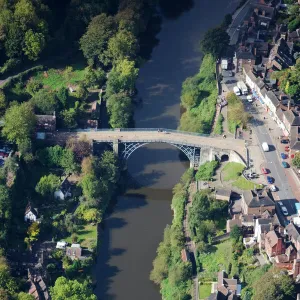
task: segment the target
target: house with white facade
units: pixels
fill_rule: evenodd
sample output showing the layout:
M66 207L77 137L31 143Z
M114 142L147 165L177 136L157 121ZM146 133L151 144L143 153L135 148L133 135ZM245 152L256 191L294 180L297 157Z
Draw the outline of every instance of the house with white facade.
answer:
M32 222L37 222L38 218L38 210L37 208L33 208L29 202L26 208L24 216L24 219L27 223L27 221Z
M67 198L72 196L71 191L71 185L67 178L67 176L62 182L60 188L58 190L54 192L54 196L56 200L57 199L63 200Z

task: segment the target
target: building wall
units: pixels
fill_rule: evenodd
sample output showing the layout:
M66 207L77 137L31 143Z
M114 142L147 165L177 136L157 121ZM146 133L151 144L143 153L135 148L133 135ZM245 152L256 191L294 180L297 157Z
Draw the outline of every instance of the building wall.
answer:
M35 222L36 221L36 217L31 211L27 213L24 218L26 222L27 221L29 220Z

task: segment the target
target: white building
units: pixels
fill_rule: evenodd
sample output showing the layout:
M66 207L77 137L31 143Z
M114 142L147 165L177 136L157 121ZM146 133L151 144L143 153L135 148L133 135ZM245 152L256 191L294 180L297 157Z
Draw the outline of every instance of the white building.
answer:
M63 200L67 198L72 196L71 191L71 185L67 178L65 178L61 184L60 189L54 192L54 196L56 200L57 199Z
M27 223L27 221L33 222L36 222L38 219L38 210L36 208L32 208L30 203L28 203L28 204L25 211L24 219Z

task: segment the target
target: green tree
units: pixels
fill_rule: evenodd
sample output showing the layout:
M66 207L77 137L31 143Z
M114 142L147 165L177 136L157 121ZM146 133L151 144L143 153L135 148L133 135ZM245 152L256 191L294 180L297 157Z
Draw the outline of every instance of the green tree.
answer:
M63 121L64 127L72 129L77 127L77 112L74 108L70 108L62 111L61 114Z
M216 28L210 29L206 32L200 44L200 47L201 51L205 54L211 54L216 58L218 58L221 53L222 50L228 46L230 40L229 36L225 30L225 28L217 27Z
M135 62L134 62L127 59L120 61L112 70L108 76L106 92L106 97L108 98L113 95L122 92L126 92L131 95L134 91L135 83L138 76L138 72L139 72L138 68L135 68Z
M57 107L57 100L54 92L46 89L42 89L36 93L35 94L31 100L35 107L38 113L43 114L53 114Z
M53 300L69 300L67 299L74 300L96 300L97 298L93 293L93 291L91 287L88 283L87 281L79 282L76 280L69 280L64 277L59 277L56 281L54 287L50 287L50 293Z
M24 33L19 28L17 23L12 22L9 26L8 32L7 33L7 37L5 41L5 51L6 55L10 58L14 58L19 57L22 55L22 46L24 37Z
M68 104L68 90L64 87L62 87L57 91L56 96L64 108L66 108Z
M105 73L102 69L95 70L91 67L89 66L85 68L84 79L84 85L90 88L95 88L102 87L105 82L106 78L106 74Z
M31 79L27 82L26 87L26 92L30 94L32 96L34 96L37 92L41 90L43 86L42 85L38 80Z
M35 189L37 193L41 194L43 196L52 196L54 192L58 189L60 185L60 181L59 177L53 174L51 174L41 177Z
M108 54L112 59L114 63L118 63L119 61L124 59L126 58L130 60L134 59L138 50L138 42L135 36L130 31L122 30L118 31L116 35L111 38L108 43Z
M32 31L34 30L30 29L25 33L25 38L24 45L25 43L23 50L25 54L29 59L34 61L38 59L40 54L44 48L46 43L45 38L43 34L38 32L34 32Z
M64 168L65 172L68 173L72 173L76 171L77 171L78 168L76 163L75 161L75 157L73 151L69 149L65 149L64 148L62 158L61 156L60 161L59 163L62 168Z
M36 24L38 21L35 8L33 4L30 0L21 0L17 2L15 6L14 17L20 27L24 30L28 29L29 24Z
M23 292L20 292L17 297L17 300L34 300L35 298L31 295L27 293Z
M112 37L116 30L116 25L113 17L107 16L104 14L100 14L92 19L89 25L85 34L81 37L80 42L80 46L84 56L88 61L89 65L92 66L96 63L101 62L106 64L106 56L105 51L107 50L107 46L108 40Z
M253 300L262 300L260 299L269 300L293 299L294 299L295 295L295 287L292 278L288 274L281 270L276 268L271 268L267 273L262 276L259 280L254 283L254 293Z
M300 168L300 153L295 153L294 160L293 158L292 163L295 167Z
M91 174L86 174L82 179L80 184L82 188L83 194L88 200L91 200L96 199L100 196L101 192L101 187L99 183L99 182L95 176Z
M199 100L200 98L201 92L198 86L198 82L199 82L198 78L194 76L195 77L190 77L185 80L182 86L181 101L182 104L185 108L190 109L199 104Z
M199 167L195 177L198 180L207 180L205 181L211 180L214 175L215 175L215 171L218 167L219 166L219 162L215 160L213 161L204 163Z
M11 276L9 266L4 256L0 255L0 291L1 291L0 295L5 297L2 299L8 299L12 298L15 294L18 288L16 283Z
M119 94L115 94L108 98L107 102L107 106L108 112L110 116L109 122L112 127L115 128L127 128L132 118L133 111L132 102L130 98L124 93L117 93Z
M32 243L36 242L40 233L40 224L36 222L33 222L29 227L27 231L27 237L25 238L25 242L28 246L32 245Z
M0 89L0 116L2 116L4 114L7 107L7 101L4 93L2 89Z
M5 137L10 141L19 144L24 140L29 139L34 131L35 126L36 122L36 118L31 104L29 103L23 103L18 105L14 105L7 109L4 118L4 124L2 132Z
M237 243L240 239L242 236L242 232L240 228L236 225L235 224L230 232L230 238L235 242L233 243Z

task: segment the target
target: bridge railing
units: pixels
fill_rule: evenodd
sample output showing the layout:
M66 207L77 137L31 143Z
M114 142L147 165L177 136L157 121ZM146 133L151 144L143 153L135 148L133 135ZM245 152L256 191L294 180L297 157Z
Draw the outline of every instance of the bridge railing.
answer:
M99 132L103 131L103 132L107 131L116 132L128 132L132 131L139 132L147 131L152 132L159 132L157 131L171 133L183 134L187 135L198 136L208 137L211 135L207 134L206 134L191 132L176 130L164 128L116 128L115 129L111 128L99 129L90 128L86 129L68 129L70 130L62 129L61 129L57 131L64 132Z

